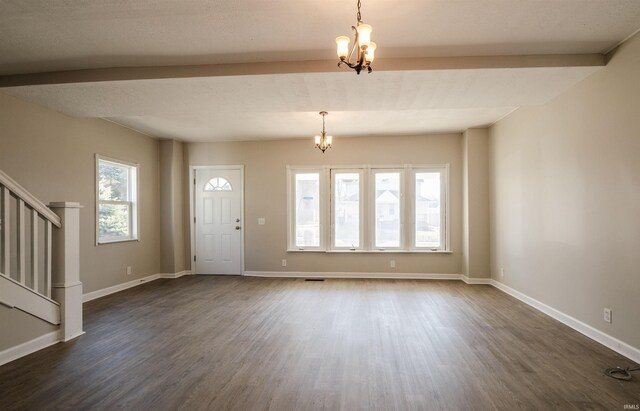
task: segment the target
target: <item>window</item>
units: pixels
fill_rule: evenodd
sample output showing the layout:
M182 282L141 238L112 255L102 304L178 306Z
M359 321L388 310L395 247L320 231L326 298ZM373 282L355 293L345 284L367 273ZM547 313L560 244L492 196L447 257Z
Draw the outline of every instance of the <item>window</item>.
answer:
M211 179L205 184L204 191L232 191L231 184L224 178L220 177L216 177Z
M361 205L362 203L360 199L361 193L362 174L360 170L351 170L347 171L335 170L331 170L332 178L333 201L332 202L332 233L333 248L339 249L341 248L355 250L361 248L362 242Z
M392 171L388 170L374 170L374 213L375 221L374 225L375 235L374 247L379 249L398 248L402 246L401 212L402 206L402 198L401 179L402 171L396 170Z
M397 167L381 167L361 166L335 168L328 166L317 168L293 167L288 165L289 231L289 251L382 252L420 252L449 251L447 230L448 212L447 206L448 165L438 166L422 166L406 165Z
M97 244L134 240L138 239L137 220L137 183L138 165L123 162L99 156L96 156L97 180L97 197L96 212Z
M321 183L320 172L295 172L294 177L295 190L294 203L294 226L295 238L294 245L300 249L305 249L320 248L321 244L321 210L320 185Z
M443 197L442 188L442 177L441 172L435 171L416 171L414 175L415 190L414 203L414 247L417 248L441 249L443 236L442 229L444 226L443 220L444 214L441 208L441 201Z

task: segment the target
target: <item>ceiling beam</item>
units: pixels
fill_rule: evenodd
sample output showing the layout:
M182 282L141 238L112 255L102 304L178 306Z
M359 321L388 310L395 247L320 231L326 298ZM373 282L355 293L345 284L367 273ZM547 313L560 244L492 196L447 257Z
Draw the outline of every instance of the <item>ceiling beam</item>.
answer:
M337 60L316 60L314 61L275 62L172 66L140 67L120 67L6 75L0 76L0 88L41 85L138 80L229 76L243 76L272 74L312 73L350 71L337 67ZM574 55L477 56L377 59L373 65L374 71L414 71L449 70L541 68L606 66L604 56L600 54L578 54Z

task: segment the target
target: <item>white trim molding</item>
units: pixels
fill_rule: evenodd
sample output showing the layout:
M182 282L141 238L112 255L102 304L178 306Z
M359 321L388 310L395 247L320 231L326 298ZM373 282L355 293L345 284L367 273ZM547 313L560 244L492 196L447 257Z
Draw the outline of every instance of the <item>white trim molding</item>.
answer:
M18 309L28 314L54 325L60 325L61 321L60 303L37 292L7 276L0 273L0 302L5 306Z
M242 274L246 276L259 277L286 278L332 278L355 279L418 279L441 280L461 280L461 274L446 274L424 273L401 273L379 272L375 273L369 272L308 272L286 271L246 271Z
M0 352L0 366L18 359L55 344L59 342L60 340L59 330L55 330L36 338L18 345L11 347Z
M461 275L461 280L465 282L466 284L475 285L491 285L492 278L477 278L469 277L465 275Z
M162 278L171 279L176 279L186 275L190 275L192 271L187 270L177 273L167 273L155 274L145 277L116 285L91 292L87 293L83 295L83 302L87 302L99 298L143 284Z
M545 304L498 281L491 279L490 284L496 288L559 321L573 329L603 345L620 354L640 364L640 350L601 331L552 307Z
M182 277L186 275L190 275L192 274L190 270L186 270L176 273L164 273L158 274L159 278L172 279L176 279Z

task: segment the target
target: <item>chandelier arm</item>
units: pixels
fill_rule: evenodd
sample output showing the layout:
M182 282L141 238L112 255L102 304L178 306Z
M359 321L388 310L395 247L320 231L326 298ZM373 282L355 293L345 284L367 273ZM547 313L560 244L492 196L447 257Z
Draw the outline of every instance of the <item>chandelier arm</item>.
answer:
M342 61L338 62L338 66L342 65L341 64L347 65L349 68L354 69L355 69L357 65L355 64L344 61Z
M352 30L354 31L355 35L355 40L353 45L348 55L346 60L351 63L351 59L356 48L357 46L358 48L358 33L356 28L354 27L356 26L352 26Z

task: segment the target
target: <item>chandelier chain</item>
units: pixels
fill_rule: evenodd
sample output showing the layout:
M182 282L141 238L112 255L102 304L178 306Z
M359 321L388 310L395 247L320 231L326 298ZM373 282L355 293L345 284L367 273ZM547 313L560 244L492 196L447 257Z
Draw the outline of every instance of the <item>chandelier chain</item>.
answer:
M360 23L362 22L361 15L361 10L360 12L361 6L361 0L358 0L357 5L357 10L358 8L357 15L357 19L358 23Z

